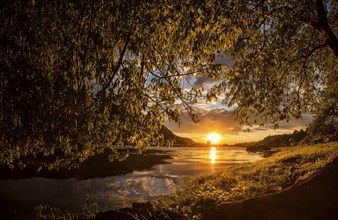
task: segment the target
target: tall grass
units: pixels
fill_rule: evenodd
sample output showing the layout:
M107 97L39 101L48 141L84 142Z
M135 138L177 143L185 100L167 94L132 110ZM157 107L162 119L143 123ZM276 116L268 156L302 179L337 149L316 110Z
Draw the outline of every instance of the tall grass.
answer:
M301 146L284 148L280 148L279 152L266 159L252 163L235 165L221 172L199 176L191 178L182 186L177 189L177 193L174 197L165 196L157 201L153 202L154 209L158 212L167 213L179 213L190 218L199 218L201 214L213 208L226 203L237 202L278 192L285 190L305 180L316 172L320 170L336 157L338 156L338 142L323 144L311 146Z

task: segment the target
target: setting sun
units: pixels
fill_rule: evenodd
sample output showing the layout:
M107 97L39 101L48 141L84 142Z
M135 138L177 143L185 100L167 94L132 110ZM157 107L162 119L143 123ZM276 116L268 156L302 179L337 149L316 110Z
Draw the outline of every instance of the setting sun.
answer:
M209 134L208 133L207 140L208 142L209 140L211 144L214 144L220 141L221 138L219 134L214 132Z

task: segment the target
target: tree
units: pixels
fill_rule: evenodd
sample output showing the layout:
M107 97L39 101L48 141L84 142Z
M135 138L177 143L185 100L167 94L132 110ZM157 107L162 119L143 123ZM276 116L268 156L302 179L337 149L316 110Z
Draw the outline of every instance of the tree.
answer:
M263 0L259 1L234 1L228 5L229 15L227 25L237 30L237 37L232 37L232 30L225 29L225 37L229 42L224 50L225 55L230 57L235 63L223 81L213 89L215 93L225 93L224 104L229 105L239 105L236 111L238 120L247 124L270 121L277 126L280 121L299 117L306 112L315 114L323 106L337 106L337 96L331 97L331 101L327 102L327 90L337 90L338 86L336 80L338 69L338 41L336 36L338 32L337 3L333 1L309 0L300 1Z
M150 144L159 144L162 136L159 132L164 119L178 121L183 109L195 117L188 102L194 101L201 93L200 89L192 88L188 91L181 87L182 82L189 83L185 76L192 73L183 72L183 66L190 67L190 71L212 74L217 74L216 64L205 67L197 56L214 54L210 51L199 53L202 49L197 47L196 43L188 41L180 43L179 30L170 31L171 16L183 16L183 9L176 14L162 18L162 14L167 14L165 3L149 1L126 1L122 0L108 1L89 0L85 1L1 1L0 6L1 23L0 30L0 66L1 82L0 87L1 95L0 124L1 142L0 163L11 167L32 165L42 168L46 167L50 169L76 166L90 156L108 150L112 159L125 157L113 145L132 145L140 151ZM183 108L171 107L177 99L181 100ZM193 33L186 32L184 38L189 39Z
M177 1L125 0L41 1L5 1L0 2L0 83L1 101L0 118L1 146L0 163L13 167L34 164L41 167L55 168L75 166L91 155L109 150L113 158L124 158L112 144L130 144L140 151L150 144L159 144L161 123L166 119L177 121L185 110L196 120L191 104L203 96L202 88L193 84L194 77L204 76L212 80L221 80L205 98L210 100L225 92L224 104L238 106L236 112L241 122L250 124L252 116L277 123L281 120L288 120L292 117L299 117L302 112L314 112L317 106L325 105L325 91L331 89L330 81L337 74L337 7L335 2L306 0L296 1L271 0L251 1ZM235 64L227 69L215 63L215 56L228 56Z
M319 106L314 119L309 125L306 130L308 134L307 140L313 142L334 141L338 141L338 107L337 103L338 95L337 85L338 77L337 73L330 83L331 85L323 91L323 101L324 105Z

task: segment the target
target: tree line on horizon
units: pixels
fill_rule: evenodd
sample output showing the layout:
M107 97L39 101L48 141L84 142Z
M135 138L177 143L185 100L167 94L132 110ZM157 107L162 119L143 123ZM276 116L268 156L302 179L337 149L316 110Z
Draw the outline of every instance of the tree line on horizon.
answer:
M333 142L338 141L338 132L333 125L329 125L325 126L325 128L313 130L313 126L310 125L306 130L300 129L302 130L294 130L294 133L288 134L270 135L261 140L257 142L252 143L248 143L246 146L248 151L254 151L257 149L261 149L261 150L274 148L275 147L288 147L300 145L305 144L317 144L322 143Z

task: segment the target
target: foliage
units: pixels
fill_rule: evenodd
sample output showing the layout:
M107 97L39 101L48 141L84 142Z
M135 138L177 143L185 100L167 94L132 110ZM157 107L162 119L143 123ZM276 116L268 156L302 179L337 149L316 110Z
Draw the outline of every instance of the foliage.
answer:
M318 114L322 106L332 107L337 105L337 96L330 96L331 100L326 98L328 94L337 91L338 53L338 41L336 37L338 33L337 4L333 2L317 0L313 1L304 0L298 1L270 0L272 1L259 0L261 1L233 1L223 8L230 13L224 15L222 40L225 38L224 55L230 57L234 62L223 82L214 88L214 94L225 93L224 104L229 106L237 105L237 118L243 123L263 123L267 121L273 122L277 128L279 121L300 117L305 112Z
M326 91L337 90L337 84L329 84L337 72L337 5L326 0L307 1L266 0L254 1L201 1L101 0L63 1L52 0L24 1L5 0L0 2L0 96L1 103L0 116L0 163L12 167L17 166L22 167L32 163L41 167L50 169L76 166L90 156L110 149L113 158L125 158L112 146L130 144L140 151L150 144L158 145L162 136L159 132L164 119L178 121L184 110L197 120L190 104L203 96L201 87L194 85L191 76L198 77L205 76L209 79L222 81L206 96L210 100L225 92L224 104L238 105L237 114L241 122L250 123L251 116L273 121L288 120L292 117L299 117L302 112L314 111L319 106L332 106L337 102L325 100ZM215 56L227 56L235 63L228 70L215 63Z
M195 32L189 32L192 28L180 26L180 29L170 30L174 22L177 28L180 20L184 19L183 9L175 9L178 13L162 16L168 12L164 4L151 1L99 1L95 0L83 1L51 1L1 1L0 6L1 23L0 28L0 81L1 102L0 117L1 146L0 160L1 164L23 167L31 163L50 169L76 166L90 155L100 153L107 149L111 150L112 158L124 158L112 145L132 145L140 151L149 144L158 145L162 136L159 132L161 125L166 118L177 122L184 108L195 117L188 102L195 100L202 93L198 87L185 90L181 87L187 73L182 71L184 66L192 71L211 75L216 74L216 65L211 65L206 68L203 64L206 59L212 60L214 56L210 49L203 52L206 48L199 46L203 39L187 41L194 38ZM177 99L181 100L183 107L177 108L171 107Z
M330 83L330 88L326 89L323 96L325 100L325 102L330 104L320 106L315 118L307 128L308 138L311 141L317 142L326 141L338 141L338 107L337 103L338 97L338 92L337 88L338 82L338 74L336 74Z
M321 169L338 156L338 142L333 143L310 146L303 146L287 148L281 148L281 151L263 160L248 164L240 164L232 166L223 171L193 177L177 190L177 194L173 197L166 196L157 201L153 202L154 208L166 212L172 212L183 213L191 218L199 218L207 211L220 205L227 203L237 202L285 190L306 179Z
M266 137L262 140L256 143L255 145L262 145L270 148L274 147L278 147L293 146L305 142L305 139L307 136L308 135L306 131L302 130L299 131L295 130L292 134L288 134L274 135L270 136L270 135Z
M337 124L332 122L328 123L329 120L335 117L332 115L321 116L319 115L312 121L305 131L303 130L298 131L294 129L294 132L290 134L270 135L261 140L257 142L253 142L244 144L237 144L240 146L245 146L248 151L257 151L257 149L261 149L260 151L264 150L266 148L294 146L302 144L308 144L333 142L338 140L338 133Z
M34 209L34 210L29 217L25 216L28 219L39 219L44 220L61 219L65 220L82 219L95 219L96 213L98 212L99 208L98 204L94 202L91 201L88 195L87 194L83 209L81 212L77 213L72 213L63 211L58 208L53 207L49 205L37 205Z

